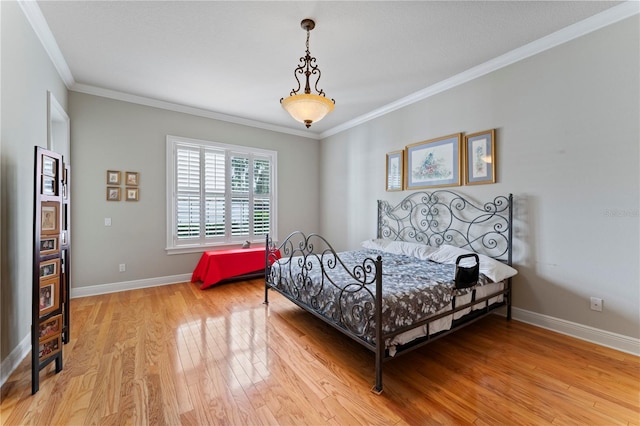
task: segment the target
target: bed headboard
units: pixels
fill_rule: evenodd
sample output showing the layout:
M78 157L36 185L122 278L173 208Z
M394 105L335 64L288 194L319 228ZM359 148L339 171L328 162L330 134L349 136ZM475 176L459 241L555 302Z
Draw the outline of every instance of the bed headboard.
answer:
M423 243L432 246L447 244L463 248L501 260L511 265L512 261L512 217L513 195L499 196L492 201L480 203L467 199L463 195L447 190L437 190L430 192L419 192L411 193L396 206L392 206L386 201L378 201L378 221L377 238Z

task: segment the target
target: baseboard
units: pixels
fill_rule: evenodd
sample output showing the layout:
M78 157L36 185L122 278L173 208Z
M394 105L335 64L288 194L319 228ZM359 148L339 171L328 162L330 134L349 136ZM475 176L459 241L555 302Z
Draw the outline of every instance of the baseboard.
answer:
M18 366L31 351L31 337L29 333L14 349L9 355L0 365L0 387L4 385L7 380Z
M138 289L165 285L178 283L189 282L191 281L191 274L180 274L182 275L177 275L153 278L138 280L89 286L83 287L71 288L70 295L71 299L75 298L91 296L111 293Z
M552 317L518 308L512 306L512 315L513 319L573 337L634 355L640 356L640 339L598 329L588 326Z

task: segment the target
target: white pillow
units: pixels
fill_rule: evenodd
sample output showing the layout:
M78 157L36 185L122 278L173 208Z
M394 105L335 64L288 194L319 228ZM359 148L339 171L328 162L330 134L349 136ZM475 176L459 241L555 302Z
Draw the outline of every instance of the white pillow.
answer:
M372 249L383 251L388 253L404 255L415 257L422 260L427 260L429 255L437 249L422 243L418 243L378 239L370 239L362 242L362 247Z
M385 251L392 253L397 254L405 255L415 257L422 260L427 260L429 255L437 249L422 243L418 243L398 241L392 241L387 247Z
M504 280L517 274L517 270L502 262L482 254L478 254L480 263L480 272L490 279L494 282L498 282ZM442 245L428 256L428 259L438 263L451 264L455 264L457 257L463 254L474 253L470 251L449 245ZM467 266L466 261L473 265L474 261L471 259L465 259L460 264Z
M379 239L370 239L362 242L361 245L364 248L384 251L384 250L392 241L393 240Z

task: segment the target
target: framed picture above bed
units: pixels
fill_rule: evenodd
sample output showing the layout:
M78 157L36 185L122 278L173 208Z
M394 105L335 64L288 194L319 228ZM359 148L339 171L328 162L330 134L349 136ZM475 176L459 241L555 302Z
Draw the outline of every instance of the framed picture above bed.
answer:
M461 163L462 133L458 133L409 145L405 149L405 189L416 189L455 186L461 185Z
M495 183L496 179L495 166L496 166L495 143L495 129L484 131L464 136L465 154L465 181L466 185Z
M391 152L386 154L386 191L402 191L404 182L403 175L403 150Z

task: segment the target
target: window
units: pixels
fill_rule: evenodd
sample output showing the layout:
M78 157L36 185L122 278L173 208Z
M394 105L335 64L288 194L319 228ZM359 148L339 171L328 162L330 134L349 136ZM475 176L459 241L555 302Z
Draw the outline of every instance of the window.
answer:
M263 243L267 234L276 236L276 212L275 183L277 153L272 151L183 138L167 135L167 249L169 253L178 253L198 251L208 247L238 244L246 241Z

